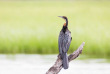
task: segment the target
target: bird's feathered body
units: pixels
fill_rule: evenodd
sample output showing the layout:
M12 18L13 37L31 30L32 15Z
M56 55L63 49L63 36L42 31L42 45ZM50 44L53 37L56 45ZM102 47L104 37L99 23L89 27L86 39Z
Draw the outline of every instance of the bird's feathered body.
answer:
M68 29L67 25L66 25L64 26L63 26L62 30L60 32L58 41L59 45L59 51L62 61L62 62L64 69L68 69L68 65L69 67L68 63L68 59L67 52L69 48L71 41L71 33Z
M64 34L63 30L60 31L59 38L59 51L61 55L62 53L63 52L67 52L69 48L71 41L71 32L67 29L65 33Z

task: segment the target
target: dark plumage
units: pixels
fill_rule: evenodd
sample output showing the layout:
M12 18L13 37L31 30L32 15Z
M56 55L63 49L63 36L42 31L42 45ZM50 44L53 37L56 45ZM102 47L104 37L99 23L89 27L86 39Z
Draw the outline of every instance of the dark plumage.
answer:
M59 45L59 51L62 61L62 62L64 69L68 69L68 65L69 67L68 63L68 59L67 52L69 48L71 41L72 37L71 39L71 33L68 29L68 21L67 17L63 16L58 16L64 19L65 21L64 25L63 26L61 31L60 31L58 43Z

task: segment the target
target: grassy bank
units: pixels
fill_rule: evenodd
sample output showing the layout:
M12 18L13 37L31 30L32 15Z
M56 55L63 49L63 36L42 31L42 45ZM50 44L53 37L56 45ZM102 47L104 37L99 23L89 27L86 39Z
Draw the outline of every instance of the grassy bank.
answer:
M64 22L65 21L61 19L56 16L63 15L64 15L68 17L69 21L69 28L71 32L73 39L72 37L72 41L69 52L71 52L75 50L83 41L86 43L83 53L85 54L94 55L105 56L109 56L110 54L110 8L110 2L100 2L96 1L86 2L85 1L81 2L82 1L74 2L70 1L68 2L64 1L56 2L27 2L23 1L15 2L5 2L1 1L0 4L0 53L40 53L44 54L53 53L58 53L58 36Z

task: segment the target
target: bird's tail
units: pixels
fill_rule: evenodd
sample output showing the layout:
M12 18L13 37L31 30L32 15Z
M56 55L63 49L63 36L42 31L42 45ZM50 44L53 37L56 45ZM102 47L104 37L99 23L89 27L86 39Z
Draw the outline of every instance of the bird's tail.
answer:
M68 62L68 58L67 53L63 53L63 57L62 61L64 69L68 69L68 65L69 67Z

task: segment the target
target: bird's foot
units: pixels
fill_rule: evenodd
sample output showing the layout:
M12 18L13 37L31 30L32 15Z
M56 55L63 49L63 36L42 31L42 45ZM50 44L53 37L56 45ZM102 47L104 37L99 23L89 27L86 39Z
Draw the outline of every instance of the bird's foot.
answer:
M61 59L62 59L61 56L61 55L60 53L57 57Z

